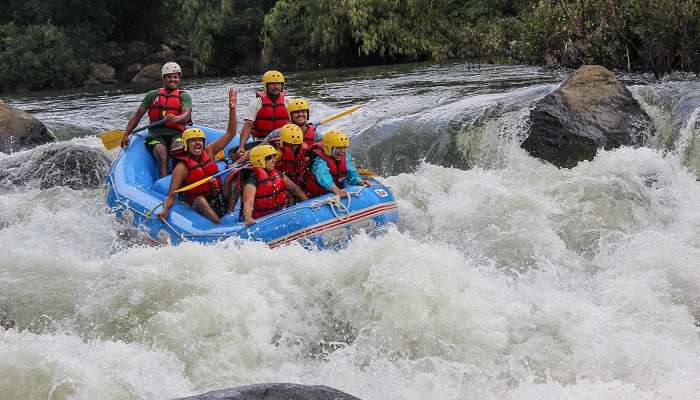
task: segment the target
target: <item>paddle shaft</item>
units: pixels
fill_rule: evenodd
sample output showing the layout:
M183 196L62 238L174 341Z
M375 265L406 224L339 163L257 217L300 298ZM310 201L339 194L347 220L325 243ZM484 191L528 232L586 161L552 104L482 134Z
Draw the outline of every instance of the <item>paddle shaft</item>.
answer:
M363 106L363 104L359 105L357 105L345 110L330 116L321 120L318 125L324 124L332 121L338 118L342 117L351 113Z
M132 134L140 132L145 130L148 129L159 126L165 123L167 121L164 119L162 119L144 126L136 129L131 132Z
M231 171L245 167L248 163L238 166L233 166L225 169L208 177L202 179L189 185L183 187L174 191L176 193L183 192L198 186L204 183L208 182L221 175L227 172Z

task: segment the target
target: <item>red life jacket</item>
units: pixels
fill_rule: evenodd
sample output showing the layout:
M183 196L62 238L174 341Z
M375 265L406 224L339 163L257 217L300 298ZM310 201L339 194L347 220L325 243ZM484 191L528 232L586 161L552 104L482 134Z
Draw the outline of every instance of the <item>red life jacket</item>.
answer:
M287 175L293 182L300 186L303 186L308 165L309 158L306 154L309 147L306 143L302 143L299 147L296 154L294 153L289 145L285 145L281 146L281 157L277 162L275 168Z
M256 96L261 98L262 102L262 106L258 112L255 119L252 131L252 136L256 138L264 138L274 129L280 128L290 121L287 109L284 102L285 98L285 92L281 92L277 99L273 102L267 94L266 92L256 92Z
M324 160L328 166L331 175L335 184L339 188L344 188L347 176L347 170L346 159L345 155L339 162L329 156L324 152L320 143L312 145L309 151L310 152ZM304 189L309 197L314 197L322 195L330 191L320 185L314 173L310 172L307 175Z
M310 146L316 143L315 136L316 127L314 124L308 123L307 124L307 130L304 135L304 143Z
M151 103L148 110L148 114L150 122L153 123L162 119L167 115L178 115L182 113L182 108L179 96L182 91L178 88L168 92L165 88L160 88L158 94ZM167 120L163 126L169 128L176 129L181 132L185 130L186 128L185 124L178 124Z
M213 175L219 172L218 166L214 160L210 159L205 150L201 155L198 161L186 154L186 155L175 157L179 160L185 163L188 169L188 174L185 179L184 186L194 183L205 178ZM185 196L189 201L193 200L200 195L221 189L221 182L219 176L210 181L183 192Z
M253 208L252 217L255 219L272 213L286 207L287 203L287 193L285 184L281 173L275 169L268 173L265 169L258 167L253 167L252 170L256 175L257 179L257 185Z

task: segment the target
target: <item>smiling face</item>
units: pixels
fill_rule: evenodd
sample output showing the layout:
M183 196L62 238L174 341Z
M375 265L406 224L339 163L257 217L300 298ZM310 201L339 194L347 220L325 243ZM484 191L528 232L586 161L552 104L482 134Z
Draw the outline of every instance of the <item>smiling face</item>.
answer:
M163 84L166 89L173 90L177 88L180 82L181 76L181 74L177 73L169 73L171 74L167 74L163 75Z
M190 155L194 157L200 157L205 148L204 143L205 143L203 138L194 138L187 140L187 150Z
M306 124L308 120L308 112L305 110L298 110L296 111L292 111L290 114L292 122L300 127Z

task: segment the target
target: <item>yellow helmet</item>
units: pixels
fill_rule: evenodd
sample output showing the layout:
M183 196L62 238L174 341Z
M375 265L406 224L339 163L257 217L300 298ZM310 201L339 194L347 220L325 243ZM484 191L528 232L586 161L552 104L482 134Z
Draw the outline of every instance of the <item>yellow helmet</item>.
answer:
M266 72L265 72L262 77L263 89L266 90L267 88L267 84L272 83L280 83L284 84L284 77L282 73L278 71L274 70L270 70Z
M181 138L184 143L184 147L183 145L185 152L187 149L187 144L188 140L195 138L201 138L205 140L206 140L206 136L203 130L202 130L198 128L188 128L181 134Z
M322 141L324 151L328 156L332 156L334 148L339 147L349 147L349 139L347 135L341 131L337 130L330 130L324 134Z
M291 113L295 111L307 111L307 119L310 118L310 107L308 101L302 98L292 99L288 104L287 109L289 113L290 121L291 119Z
M298 145L303 143L304 134L301 128L295 124L289 123L280 128L280 141L283 143L288 143L294 145Z
M263 168L265 167L265 158L271 155L277 155L277 150L273 146L266 144L262 144L264 145L259 145L253 148L250 153L250 161L253 166Z

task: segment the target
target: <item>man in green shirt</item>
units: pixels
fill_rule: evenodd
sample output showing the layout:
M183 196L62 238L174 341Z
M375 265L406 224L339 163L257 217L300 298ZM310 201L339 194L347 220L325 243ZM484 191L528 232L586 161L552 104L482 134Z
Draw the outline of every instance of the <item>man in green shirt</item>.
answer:
M168 154L175 155L183 153L183 145L180 135L186 129L186 125L191 124L191 113L192 101L190 95L178 88L181 78L181 67L172 61L163 65L162 69L163 87L148 92L138 108L128 122L121 145L125 149L129 144L129 135L138 124L144 114L148 113L150 124L164 119L162 126L149 129L149 136L144 140L148 149L155 157L159 166L159 172L161 177L168 175Z

